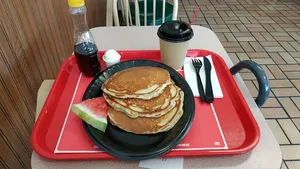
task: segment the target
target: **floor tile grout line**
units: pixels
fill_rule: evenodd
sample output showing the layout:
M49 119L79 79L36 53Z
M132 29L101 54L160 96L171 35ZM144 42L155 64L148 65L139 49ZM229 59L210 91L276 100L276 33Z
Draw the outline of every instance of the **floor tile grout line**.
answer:
M275 118L269 118L267 117L264 119L269 120L287 120L291 118L285 117L275 117L277 118L273 117Z
M285 160L283 158L283 162L287 169L289 169L288 165L287 165Z
M282 127L277 118L276 121L283 132L290 144L289 145L293 144L292 143L290 139Z
M283 109L290 120L292 121L292 119L289 114L285 107L283 106L279 99L282 97L276 97L277 100L282 109ZM288 97L286 97L290 99L292 98ZM298 127L296 126L295 126L296 128ZM279 122L278 121L278 123L279 123Z
M298 110L300 111L300 104L299 107L291 97L291 100ZM295 97L298 98L300 97Z
M290 65L295 66L300 65L300 64L294 63L292 64L287 64ZM288 65L286 64L278 64L279 66L284 65ZM300 72L300 70L295 70L299 72ZM278 53L282 53L280 52L275 52ZM272 53L274 52L270 52L268 53Z
M291 121L299 132L300 132L300 128L299 130L298 127L294 121L293 119L298 119L296 118L292 118ZM299 145L300 145L300 144L299 143Z
M296 87L272 87L272 89L280 89L284 88L289 89L293 89ZM273 80L280 80L278 79L270 79ZM289 97L294 97L292 96L286 96ZM293 96L296 97L300 97L298 96ZM284 79L287 80L289 79ZM280 95L279 97L281 97ZM255 80L256 80L256 79L255 78ZM281 80L282 80L282 79L281 78Z
M184 4L183 1L184 0L180 0L181 2L187 17L190 23L190 18L188 14ZM197 16L196 17L197 19Z
M295 79L289 79L291 83L298 92L300 93L300 89L298 89L296 85L291 81ZM300 72L299 71L299 73L300 73ZM298 106L297 105L297 107L298 107ZM299 108L299 110L300 110L300 109Z
M297 129L297 126L293 121L292 119L296 117L291 117L288 112L285 108L281 103L279 100L279 99L283 97L279 97L278 101L281 106L281 108L285 111L289 118L294 124ZM300 108L299 110L296 104L295 105L292 99L290 98L293 96L288 96L290 97L286 97L284 98L289 98L299 111L300 111Z
M300 157L299 159L295 159L283 160L286 162L299 161L300 161Z
M299 146L300 144L278 144L281 146Z

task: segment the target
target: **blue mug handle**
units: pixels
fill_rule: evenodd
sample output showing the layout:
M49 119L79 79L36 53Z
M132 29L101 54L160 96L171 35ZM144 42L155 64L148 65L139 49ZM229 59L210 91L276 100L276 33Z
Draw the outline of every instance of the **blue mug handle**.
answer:
M258 95L255 100L256 103L259 108L264 104L269 97L270 91L270 87L269 80L266 74L261 66L255 62L250 60L245 60L241 61L232 67L230 69L231 74L234 75L243 69L247 69L251 71L255 76L258 82L259 86L259 90Z

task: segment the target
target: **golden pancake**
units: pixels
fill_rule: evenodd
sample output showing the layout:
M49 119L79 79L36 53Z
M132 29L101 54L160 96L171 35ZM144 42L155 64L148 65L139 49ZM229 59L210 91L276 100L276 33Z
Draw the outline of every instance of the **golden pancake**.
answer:
M122 99L113 97L106 94L103 94L104 98L110 106L114 108L116 110L126 113L129 117L133 118L142 117L159 117L165 114L171 110L176 104L176 100L180 99L178 98L179 92L179 88L175 85L168 85L162 93L157 97L153 98L149 100L137 99L132 98L126 99Z
M164 89L171 83L171 79L168 71L164 69L155 67L147 66L141 66L137 67L129 68L114 74L108 79L105 82L101 87L104 93L117 98L138 98L148 100L152 98L156 97L161 94Z
M109 105L108 111L108 115L109 119L112 123L112 124L117 126L121 129L126 131L129 132L137 134L153 134L170 130L179 120L183 114L183 109L184 93L180 90L179 94L180 98L176 102L176 106L167 113L164 115L157 118L153 117L144 117L132 118L128 117L125 113L118 111L117 111L110 106Z

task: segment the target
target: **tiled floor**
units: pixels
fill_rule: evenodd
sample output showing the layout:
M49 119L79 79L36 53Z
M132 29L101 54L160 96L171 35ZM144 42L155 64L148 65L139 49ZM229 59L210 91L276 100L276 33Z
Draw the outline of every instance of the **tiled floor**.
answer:
M300 169L300 92L300 1L294 0L285 0L283 1L271 0L179 0L179 11L178 15L179 19L189 22L199 4L201 9L193 24L203 26L212 29L217 35L235 64L241 60L250 59L262 65L270 80L271 88L271 93L270 98L261 110L271 128L279 143L283 154L283 163L282 168L296 169ZM241 74L253 96L256 96L258 87L254 75L244 70Z

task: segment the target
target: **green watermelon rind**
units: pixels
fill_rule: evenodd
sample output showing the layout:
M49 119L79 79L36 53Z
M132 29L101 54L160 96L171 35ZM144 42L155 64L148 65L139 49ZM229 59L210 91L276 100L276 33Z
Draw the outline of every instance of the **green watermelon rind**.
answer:
M87 110L85 112L82 107L82 106L75 104L71 106L71 110L84 121L92 126L97 129L103 132L105 132L107 125L107 119L99 118L101 117L96 117L96 115L94 115Z

